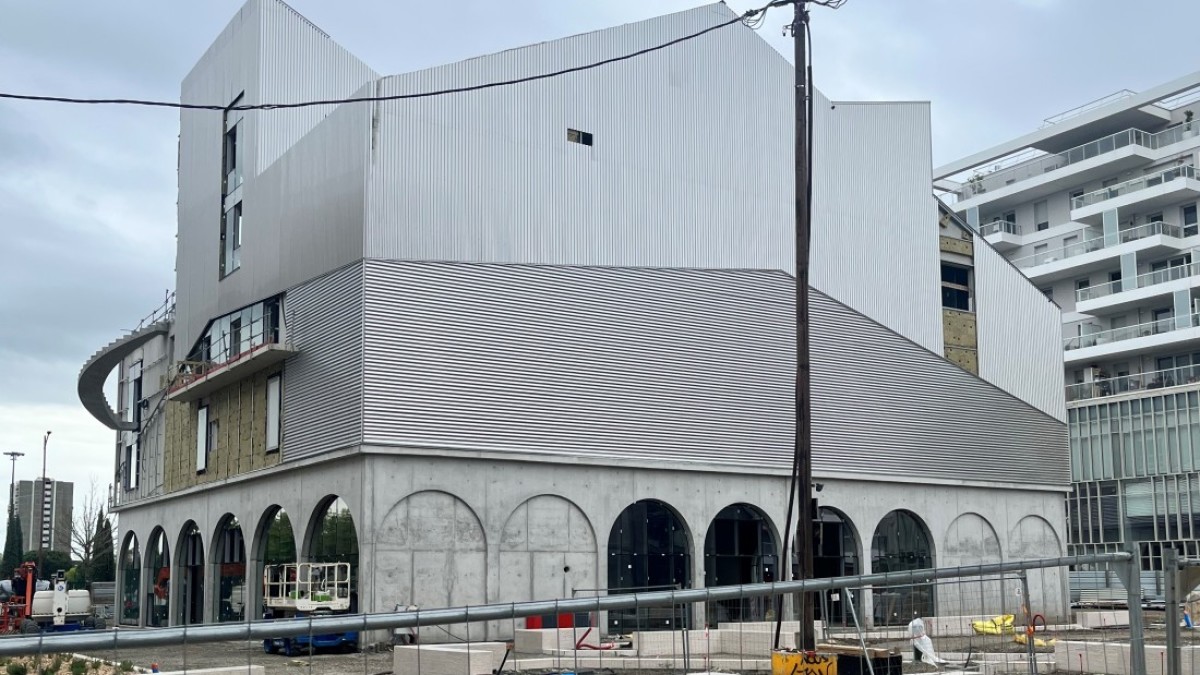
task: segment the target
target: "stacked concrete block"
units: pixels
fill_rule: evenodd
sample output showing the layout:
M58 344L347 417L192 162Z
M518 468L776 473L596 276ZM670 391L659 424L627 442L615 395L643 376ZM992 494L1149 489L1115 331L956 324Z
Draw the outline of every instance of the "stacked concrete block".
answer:
M490 675L500 666L507 648L506 643L490 642L465 644L409 645L395 647L393 654L393 671L398 675Z
M547 629L517 629L514 633L514 650L520 654L549 654L562 651L572 651L577 644L593 646L599 646L599 635L596 629L589 631L585 628Z
M1129 610L1114 610L1098 611L1082 611L1076 612L1075 619L1076 623L1083 628L1097 629L1129 626Z
M681 656L685 653L682 632L678 631L654 631L652 632L637 632L632 635L633 646L639 656L646 657L669 656ZM694 655L723 653L722 630L687 630L687 652Z
M1063 672L1082 672L1105 675L1133 675L1130 671L1130 646L1126 643L1104 642L1058 641L1055 645L1055 668ZM1165 675L1165 664L1166 650L1165 646L1146 645L1145 649L1146 675ZM1184 672L1189 672L1196 655L1196 648L1183 648L1181 660Z

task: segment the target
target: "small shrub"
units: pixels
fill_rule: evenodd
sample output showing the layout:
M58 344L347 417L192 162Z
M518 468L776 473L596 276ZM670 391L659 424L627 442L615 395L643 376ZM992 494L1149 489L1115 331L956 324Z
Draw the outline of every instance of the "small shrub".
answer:
M88 661L81 659L73 659L70 665L70 669L71 675L84 675L88 669Z
M132 662L128 660L124 660L119 665L119 672L126 673L134 671L134 666Z
M6 667L6 675L28 675L28 667L22 663L9 663Z
M102 665L100 661L92 661L91 664L91 669L97 671L101 670L101 665Z
M63 657L60 655L55 655L47 672L55 674L59 673L63 663Z

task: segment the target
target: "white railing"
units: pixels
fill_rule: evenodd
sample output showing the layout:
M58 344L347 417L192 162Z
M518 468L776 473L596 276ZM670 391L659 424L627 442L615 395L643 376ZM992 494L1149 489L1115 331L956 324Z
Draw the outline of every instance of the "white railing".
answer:
M1043 175L1051 171L1103 155L1127 146L1134 145L1154 150L1174 144L1188 138L1200 135L1200 121L1181 123L1156 133L1151 133L1132 128L1094 140L1055 154L1045 154L1007 166L999 165L993 171L972 176L957 194L960 199L967 199L975 195Z
M1172 317L1155 321L1088 334L1064 339L1063 344L1066 351L1085 348L1143 337L1167 333L1192 327L1200 326L1200 314L1192 314L1185 317L1182 327L1176 317Z
M1196 178L1196 170L1194 166L1185 165L1167 169L1156 173L1136 178L1079 196L1072 199L1071 209L1077 209L1121 196L1166 183L1179 178Z
M1003 232L1016 235L1020 233L1020 227L1015 223L1004 220L1000 220L983 224L980 228L981 235L986 236Z
M1068 402L1118 395L1126 393L1190 384L1200 383L1200 365L1187 366L1115 377L1101 376L1092 382L1066 385L1066 398Z
M1078 302L1089 301L1124 291L1148 287L1193 276L1200 274L1200 264L1193 263L1185 265L1180 265L1142 274L1129 281L1119 280L1081 289L1076 292Z
M351 571L349 563L300 563L268 566L263 572L264 601L268 608L276 609L309 612L319 609L327 609L333 611L344 611L350 608Z
M1043 127L1060 123L1066 120L1086 113L1104 106L1136 95L1136 93L1128 89L1123 89L1106 96L1044 119Z
M1156 235L1165 235L1175 237L1182 237L1182 230L1177 226L1158 221L1119 231L1114 243L1108 244L1103 236L1083 241L1017 258L1011 262L1019 268L1027 268L1068 258Z

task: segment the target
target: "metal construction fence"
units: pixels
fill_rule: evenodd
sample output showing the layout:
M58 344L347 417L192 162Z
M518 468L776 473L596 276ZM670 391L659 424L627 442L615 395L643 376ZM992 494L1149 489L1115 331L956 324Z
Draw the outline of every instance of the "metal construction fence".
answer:
M613 590L552 600L350 615L308 616L302 619L16 636L0 639L0 659L22 659L28 664L57 664L68 673L71 661L94 657L128 669L158 664L162 671L235 666L238 672L294 672L303 667L314 673L392 673L485 675L502 671L571 672L616 670L770 672L773 647L795 648L800 623L791 614L795 593L814 593L817 640L821 650L854 662L843 671L887 675L918 670L917 661L970 672L1182 673L1200 671L1200 657L1192 671L1187 644L1174 632L1175 660L1167 647L1147 647L1138 583L1118 607L1071 607L1067 590L1069 571L1106 568L1122 579L1138 579L1140 563L1131 553L1110 553L853 576L720 587L618 593ZM309 646L345 644L351 640L367 646L354 654L313 653ZM1172 632L1155 623L1150 632L1168 639ZM611 630L632 623L640 629L626 632Z

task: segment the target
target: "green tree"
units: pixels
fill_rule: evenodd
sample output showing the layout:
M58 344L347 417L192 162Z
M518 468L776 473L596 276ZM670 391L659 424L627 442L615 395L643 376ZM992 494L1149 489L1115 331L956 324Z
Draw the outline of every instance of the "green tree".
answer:
M13 571L21 564L22 533L19 519L10 511L6 533L6 540L2 559L0 559L0 573L6 578L11 577Z
M93 547L93 558L90 581L110 582L115 580L116 567L112 523L101 510L96 533L96 540Z
M66 571L72 568L74 564L69 554L59 551L48 549L44 551L44 560L43 569L39 571L39 578L48 578L59 571ZM32 550L24 553L23 560L26 562L37 562L39 555L38 550Z
M279 509L268 531L266 551L264 560L267 565L283 564L296 562L297 558L294 533L287 513Z

